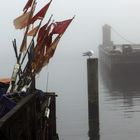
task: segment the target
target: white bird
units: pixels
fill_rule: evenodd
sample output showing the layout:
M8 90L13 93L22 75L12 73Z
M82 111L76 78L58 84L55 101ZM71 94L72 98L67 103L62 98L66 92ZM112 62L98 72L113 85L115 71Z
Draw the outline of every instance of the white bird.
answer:
M83 53L83 56L89 56L89 59L92 55L93 57L94 52L91 50L88 51Z

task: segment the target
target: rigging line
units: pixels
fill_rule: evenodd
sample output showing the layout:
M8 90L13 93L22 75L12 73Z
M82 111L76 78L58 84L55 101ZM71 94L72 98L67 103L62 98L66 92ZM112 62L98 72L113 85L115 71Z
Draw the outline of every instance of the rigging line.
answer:
M131 44L137 44L129 40L124 37L118 32L113 28L111 26L112 31L113 31L124 40L130 43Z

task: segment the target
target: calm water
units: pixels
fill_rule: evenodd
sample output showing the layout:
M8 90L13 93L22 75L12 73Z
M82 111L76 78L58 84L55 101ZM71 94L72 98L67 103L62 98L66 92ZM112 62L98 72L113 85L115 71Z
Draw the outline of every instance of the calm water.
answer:
M140 116L140 93L139 84L131 85L130 85L128 81L123 81L126 83L122 83L122 81L118 81L117 86L116 85L104 84L109 82L112 83L109 81L102 81L100 85L100 140L119 140L139 140L140 138L140 120L139 122Z
M60 104L64 107L60 114L57 115L59 116L58 123L59 129L58 129L60 137L61 140L139 140L140 138L140 86L139 82L132 81L126 80L115 81L115 80L108 77L104 77L106 78L100 78L99 91L99 102L100 100L99 109L99 125L94 125L97 129L97 136L92 129L90 130L96 136L89 138L88 134L89 130L88 117L87 96L87 93L78 98L72 97L72 96L67 99L64 96L63 99L68 101Z

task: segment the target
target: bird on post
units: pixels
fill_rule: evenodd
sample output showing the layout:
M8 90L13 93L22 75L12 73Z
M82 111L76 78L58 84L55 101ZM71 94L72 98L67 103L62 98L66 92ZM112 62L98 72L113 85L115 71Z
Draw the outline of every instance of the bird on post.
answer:
M83 53L83 56L88 56L90 59L92 57L94 53L93 50L89 50L89 51Z

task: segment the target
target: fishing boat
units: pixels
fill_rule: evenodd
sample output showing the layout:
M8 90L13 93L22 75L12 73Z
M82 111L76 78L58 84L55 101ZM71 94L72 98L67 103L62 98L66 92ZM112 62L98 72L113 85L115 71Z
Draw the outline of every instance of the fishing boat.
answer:
M103 33L103 41L101 45L99 45L99 52L100 68L102 73L105 73L116 79L131 80L131 81L135 80L135 81L140 79L140 44L130 44L132 43L126 44L114 44L112 40L111 39L111 26L107 25L104 25L102 29Z

